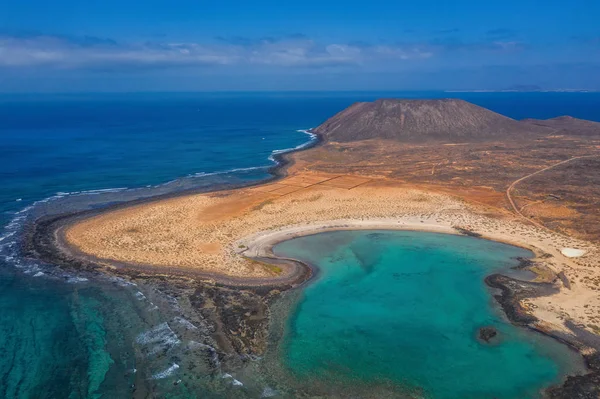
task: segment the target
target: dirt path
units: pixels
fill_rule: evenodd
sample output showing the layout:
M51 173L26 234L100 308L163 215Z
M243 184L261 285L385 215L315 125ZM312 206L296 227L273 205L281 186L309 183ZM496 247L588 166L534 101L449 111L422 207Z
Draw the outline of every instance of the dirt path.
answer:
M593 158L598 156L598 154L594 155L578 156L557 163L523 177L515 181L508 187L506 191L506 195L515 213L529 222L543 229L547 230L552 231L540 223L536 222L536 221L526 217L518 208L514 200L511 195L511 191L513 190L515 186L525 180L549 170L554 168L576 160L588 158Z

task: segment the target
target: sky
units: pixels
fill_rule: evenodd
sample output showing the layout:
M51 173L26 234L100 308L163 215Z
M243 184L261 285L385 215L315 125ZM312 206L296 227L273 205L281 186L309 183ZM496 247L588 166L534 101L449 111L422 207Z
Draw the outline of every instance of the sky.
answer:
M421 90L499 90L521 85L534 85L546 89L600 89L600 0L436 0L299 1L219 0L6 0L0 2L0 92L171 91Z

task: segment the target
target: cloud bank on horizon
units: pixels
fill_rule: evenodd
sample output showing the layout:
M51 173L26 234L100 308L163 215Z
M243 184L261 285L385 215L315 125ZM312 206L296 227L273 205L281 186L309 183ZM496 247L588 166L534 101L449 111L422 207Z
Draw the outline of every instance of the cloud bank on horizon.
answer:
M218 38L207 43L193 42L134 42L124 43L111 39L105 39L87 36L81 37L35 34L27 35L0 35L0 67L53 67L59 69L117 70L123 68L160 68L241 65L258 65L288 67L329 67L370 64L390 60L405 60L427 58L433 56L433 46L414 44L373 45L337 43L318 43L308 38L297 35L281 38L264 38L256 40Z
M161 0L124 5L113 0L97 4L74 0L58 0L51 5L36 0L0 4L0 91L60 91L61 87L71 90L266 90L454 89L496 89L519 84L536 85L548 88L577 88L600 89L600 34L593 15L600 15L600 3L586 0L574 0L568 5L541 4L536 1L505 0L501 5L478 4L467 0L454 0L451 5L430 0L415 3L374 0L361 6L335 1L307 1L294 5L282 5L263 0L258 0L250 6L237 0L217 5L183 0L178 4L169 4Z

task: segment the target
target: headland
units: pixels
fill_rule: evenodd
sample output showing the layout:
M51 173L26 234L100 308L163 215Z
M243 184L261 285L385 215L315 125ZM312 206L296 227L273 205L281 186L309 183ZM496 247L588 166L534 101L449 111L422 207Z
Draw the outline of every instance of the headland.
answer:
M277 293L304 283L314 271L300 261L276 258L270 250L276 243L305 234L344 229L403 229L470 235L529 248L537 256L523 265L537 274L532 282L498 275L488 276L487 284L500 290L497 299L512 322L551 335L583 353L590 369L589 375L569 378L563 387L557 387L547 394L551 397L570 397L574 394L596 392L600 369L600 295L600 229L594 224L600 217L595 206L600 199L596 181L600 164L600 124L571 121L516 121L458 100L381 100L374 103L360 103L340 113L314 130L321 145L283 156L286 160L274 172L274 179L257 185L202 193L185 193L40 221L31 232L26 247L30 254L66 267L80 268L141 278L182 281L232 292L247 291L264 299L265 309ZM220 347L238 352L261 352L269 318L266 311L254 339L237 346L233 337Z

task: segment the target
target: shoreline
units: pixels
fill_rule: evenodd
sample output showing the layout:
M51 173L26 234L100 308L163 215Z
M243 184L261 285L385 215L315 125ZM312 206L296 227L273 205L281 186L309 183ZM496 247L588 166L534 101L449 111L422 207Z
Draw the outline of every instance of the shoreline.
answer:
M249 290L259 294L272 290L283 291L303 288L319 273L319 269L300 260L277 257L272 250L275 245L295 238L327 232L346 230L373 230L416 231L465 236L499 242L524 248L531 251L534 256L528 260L534 261L546 251L535 246L491 234L485 234L474 236L451 226L435 224L401 222L388 220L366 221L339 220L326 223L290 227L273 231L260 233L237 242L247 244L247 248L239 251L242 255L250 259L277 265L284 263L293 268L292 273L279 280L275 279L237 279L203 273L193 273L189 271L159 270L154 266L138 267L123 264L120 268L113 265L99 272L134 278L182 277L194 280L198 278L203 280L199 283L229 288ZM550 337L567 346L581 355L588 373L581 375L566 375L562 385L547 388L553 398L569 398L579 392L583 383L600 381L600 355L595 349L600 347L600 337L590 337L586 332L574 325L575 335L568 334L551 324L541 321L522 306L521 300L529 298L542 297L558 291L554 283L523 281L500 274L487 275L484 282L487 287L500 290L500 294L491 294L507 318L510 323ZM95 271L102 262L95 261L88 256L83 259L60 247L55 247L57 258L53 261L61 265ZM62 219L62 226L54 230L54 237L61 237L60 230L76 220ZM46 226L51 230L56 227L52 223Z
M533 282L515 277L509 277L501 273L509 274L511 270L525 270L537 275L536 271L530 269L532 262L539 258L539 249L491 239L483 236L476 236L463 232L458 228L434 225L404 225L399 227L364 221L361 225L339 224L324 226L299 226L294 232L280 231L271 234L254 249L260 251L260 256L272 256L272 259L283 259L272 251L274 247L289 240L331 232L350 231L376 232L381 231L399 232L399 231L459 236L501 243L525 249L531 252L531 258L515 258L520 264L499 272L492 272L479 282L488 290L490 301L495 310L505 318L505 322L535 334L540 334L566 347L581 358L581 362L584 372L580 374L559 374L558 382L546 387L539 398L571 399L577 395L588 391L579 389L579 384L600 380L600 357L586 353L584 341L585 335L573 337L556 330L545 328L535 324L539 320L532 316L520 305L519 300L525 297L520 293L525 292L531 296L546 296L558 290L554 284L546 282ZM301 285L287 291L288 299L279 298L276 312L281 320L271 321L271 328L275 331L268 331L276 338L271 338L270 363L275 361L272 357L281 356L282 347L278 342L284 338L287 330L287 321L292 315L298 300L302 295L302 290L310 284L314 284L321 270L317 265L294 259L293 260L313 270L313 276ZM281 367L269 363L269 367ZM502 295L495 295L499 290ZM294 304L290 309L290 303Z
M460 235L470 235L466 230L462 231L451 225L428 224L423 221L401 222L397 219L379 220L338 220L298 226L292 226L274 231L264 231L234 242L235 246L246 245L244 249L235 252L249 259L285 267L287 274L278 278L240 278L174 267L161 267L103 260L83 253L67 243L64 233L65 229L79 221L112 211L184 196L265 185L285 178L289 167L294 163L291 154L322 144L321 136L316 135L317 139L301 148L272 155L277 164L268 170L272 177L258 181L224 187L213 187L209 189L191 189L115 204L104 208L40 218L25 231L25 239L21 249L26 256L42 260L68 270L91 271L135 278L163 278L171 276L190 279L196 283L213 285L219 287L249 290L259 294L272 290L283 291L301 286L318 273L318 269L294 259L277 258L271 250L277 243L302 236L337 230L367 230L371 229L423 231ZM502 290L502 294L495 297L511 323L545 334L578 351L584 357L589 373L581 376L567 376L563 386L549 389L552 398L571 398L584 384L600 382L600 356L596 351L590 352L589 338L581 330L576 336L570 336L548 324L546 329L535 323L539 320L522 306L521 300L536 296L539 291L534 289L524 291L519 287L525 282L500 275L491 275L486 278L486 285ZM476 234L481 238L517 246L531 250L537 257L544 253L557 253L555 249L541 248L498 234ZM518 317L525 313L533 318L525 322ZM545 285L547 289L551 283L533 283ZM597 350L600 345L592 341Z
M186 189L107 205L98 208L39 217L24 226L19 244L19 252L24 256L55 264L72 269L74 264L88 271L95 268L105 261L82 253L75 248L66 249L70 246L63 242L64 238L62 234L65 228L82 220L113 211L125 209L137 206L190 195L199 194L217 193L223 191L254 187L276 182L288 176L287 171L295 162L291 155L297 152L317 147L323 144L323 137L309 129L305 133L311 136L311 140L300 146L286 150L277 150L269 157L275 164L267 169L267 173L272 176L259 180L236 184L218 184L208 187ZM220 278L226 276L218 276L207 273L192 273L174 270L172 267L161 270L167 274L175 274L181 277ZM150 271L160 269L155 266L134 265L130 264L126 266L131 270L138 268L139 272L148 271L155 275L159 274ZM237 279L233 278L224 284L241 287L247 285L246 279ZM115 267L125 272L125 264L121 264L121 268ZM73 249L74 255L69 254ZM68 255L66 260L63 255Z
M561 385L554 385L547 388L543 397L560 398L569 398L588 393L587 389L594 390L600 380L600 337L592 336L574 324L570 326L575 335L565 333L529 313L521 304L522 299L547 296L559 290L554 283L525 281L498 273L493 273L485 277L484 283L490 290L490 294L498 306L511 324L543 335L553 339L579 354L582 358L587 372L580 375L565 375ZM298 226L257 235L237 242L247 244L247 248L239 252L245 256L269 260L287 259L312 271L314 277L320 272L318 267L296 259L281 258L272 251L277 244L297 238L337 231L357 231L378 230L424 232L464 236L498 242L526 249L532 252L533 256L527 259L525 268L537 275L536 271L528 269L530 263L540 259L543 250L531 245L491 234L479 234L473 235L456 227L419 223L409 223L395 224L391 221L357 221L347 220L304 226ZM296 288L301 289L311 282L312 276ZM494 294L493 289L499 290L501 294ZM584 386L590 383L595 384L590 388Z

